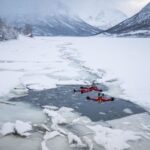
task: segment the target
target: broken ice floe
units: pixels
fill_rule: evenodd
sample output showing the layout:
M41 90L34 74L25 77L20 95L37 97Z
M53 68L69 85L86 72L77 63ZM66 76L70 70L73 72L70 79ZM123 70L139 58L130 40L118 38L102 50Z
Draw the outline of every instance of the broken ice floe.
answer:
M49 119L47 122L40 124L33 124L33 127L30 122L17 121L14 123L9 122L4 124L3 125L1 129L1 134L4 135L13 134L17 133L19 135L24 136L28 136L31 130L35 131L35 127L37 132L42 136L43 141L41 142L41 146L42 150L49 150L50 148L50 143L52 143L57 144L53 141L55 141L60 138L64 139L68 145L69 146L70 144L70 149L81 149L92 150L96 148L94 147L98 147L96 149L103 147L107 150L123 150L129 148L130 146L128 142L131 141L137 141L141 138L142 134L138 132L134 132L129 130L116 129L109 125L104 122L95 123L89 120L85 117L79 115L79 114L75 113L73 109L71 108L64 107L53 110L53 107L48 107L48 106L43 110ZM150 128L141 124L142 128L146 130ZM38 132L41 131L43 132Z
M94 125L96 126L87 126L94 131L95 131L95 134L94 139L96 143L104 147L105 149L110 150L122 150L127 149L131 146L126 142L131 141L135 141L140 139L140 135L139 137L136 132L129 131L125 131L118 129L113 129L99 125Z
M141 137L139 133L131 131L126 131L119 129L115 129L110 126L100 122L97 126L97 124L86 120L84 123L84 116L82 122L80 122L80 117L74 117L71 119L68 117L70 113L73 113L73 109L63 107L57 110L45 109L44 108L44 113L46 113L51 119L52 125L51 125L53 132L48 134L48 131L44 137L55 137L55 135L61 136L62 135L68 139L68 143L71 147L84 148L91 150L92 150L94 146L94 142L100 146L104 147L107 150L123 150L128 148L131 146L127 143L130 141L136 141L140 139ZM43 141L42 144L43 150L48 150L45 149L46 143L47 141ZM79 134L82 133L83 129L87 134ZM49 134L51 135L46 135ZM90 139L89 137L90 134Z
M128 114L133 114L132 110L128 108L126 108L122 111Z
M46 106L41 106L44 108L54 110L58 110L58 107L54 106L44 105Z
M1 128L0 132L2 135L6 135L14 133L14 123L8 122L4 124L3 125Z
M72 113L73 109L72 108L62 107L57 111L53 110L52 111L50 107L50 109L45 109L43 110L45 114L46 114L51 118L52 124L58 125L57 124L59 125L60 124L66 124L71 123L76 115L75 113Z
M0 133L4 136L10 134L16 134L21 136L25 136L25 137L30 135L29 131L33 130L32 129L32 125L30 123L17 120L15 123L8 122L4 124L3 125L1 128L1 129Z
M47 150L47 145L46 147L47 140L52 138L56 136L64 136L68 139L68 143L71 147L75 147L82 148L89 147L90 149L91 150L92 148L89 143L91 142L89 138L88 140L88 137L85 137L82 139L78 136L70 131L68 130L72 128L69 128L68 125L76 122L75 119L77 119L77 115L74 113L72 108L63 107L57 110L53 110L53 107L51 110L51 107L47 107L43 110L44 112L44 113L48 115L51 119L51 124L52 122L51 129L54 131L52 132L46 132L45 136L43 137L44 141L42 141L41 146L42 146L42 150ZM66 125L65 127L63 126Z
M75 146L80 147L83 148L81 147L86 147L85 143L84 145L83 143L79 137L70 132L69 132L67 136L68 136L68 140L69 144L73 147L77 147Z
M42 150L49 150L46 144L48 140L53 138L59 135L62 135L57 131L54 131L50 132L46 132L46 133L43 138L44 139L41 144Z

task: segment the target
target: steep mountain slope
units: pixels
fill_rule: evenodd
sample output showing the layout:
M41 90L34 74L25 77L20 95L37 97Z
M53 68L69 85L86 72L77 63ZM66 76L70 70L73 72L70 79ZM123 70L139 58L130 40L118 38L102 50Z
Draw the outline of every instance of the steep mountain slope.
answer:
M132 34L137 35L142 35L149 36L150 34L150 3L148 4L138 13L132 17L124 21L119 24L108 30L106 31L110 33L122 34L131 35L129 34L134 35Z
M9 24L10 24L14 27L19 31L23 33L27 33L32 32L33 35L40 36L57 36L61 35L68 36L86 36L95 34L101 32L101 30L95 27L90 25L82 20L82 19L75 17L71 17L63 15L53 15L49 16L28 16L22 16L14 18L8 19L6 19L8 23Z
M8 26L0 19L0 41L12 39L16 39L18 34L17 35L17 31L16 31L12 28Z

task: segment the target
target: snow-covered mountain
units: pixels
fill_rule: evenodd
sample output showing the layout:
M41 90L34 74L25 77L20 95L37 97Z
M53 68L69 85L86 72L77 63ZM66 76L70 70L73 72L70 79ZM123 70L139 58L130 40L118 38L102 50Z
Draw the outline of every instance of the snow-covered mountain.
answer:
M112 8L100 8L97 13L93 13L88 15L86 15L81 18L89 24L93 26L99 27L99 28L104 30L110 28L119 23L127 18L127 17L124 13L119 10Z
M18 16L11 18L9 18L5 19L6 22L18 30L19 32L24 33L32 32L33 35L40 36L56 36L60 35L69 36L86 36L95 34L101 32L101 30L91 25L90 25L81 19L77 17L72 17L64 15L58 14L60 15L34 16Z
M85 0L81 2L77 5L73 5L71 1L69 5L58 0L46 0L46 3L43 3L42 0L38 0L38 6L36 0L30 1L24 1L23 3L19 1L15 3L9 2L13 7L8 7L8 3L4 2L2 7L1 5L0 14L0 18L2 18L11 26L12 26L20 32L26 34L32 32L33 35L48 36L56 36L60 35L69 36L86 36L98 34L107 29L117 24L125 19L126 15L111 4L103 0L101 1L96 0L90 1L85 1ZM10 12L2 8L9 8Z
M68 7L72 9L71 10L73 13L77 15L84 20L84 21L93 26L99 27L101 29L105 30L116 25L122 21L126 19L127 19L127 15L123 12L125 12L122 8L117 5L114 4L116 3L112 1L100 0L75 0L77 1L75 4L75 1L73 6L72 4L72 0L70 3L71 3ZM70 6L71 4L71 7Z
M12 39L16 39L18 35L16 30L8 26L0 19L0 41Z
M108 30L107 31L107 32L112 33L124 35L133 35L146 36L150 36L150 3L146 5L140 12L136 14L132 17L124 21L119 24Z

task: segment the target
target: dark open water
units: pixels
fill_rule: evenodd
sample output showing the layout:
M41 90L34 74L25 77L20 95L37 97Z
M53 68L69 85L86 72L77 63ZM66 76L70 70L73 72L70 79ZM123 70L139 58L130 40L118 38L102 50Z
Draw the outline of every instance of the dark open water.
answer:
M35 91L29 90L28 95L22 97L16 98L11 99L11 101L22 101L30 103L37 107L41 107L45 105L50 105L60 107L66 106L64 107L70 107L81 114L81 115L89 117L92 121L97 121L104 120L104 121L116 119L124 117L135 114L146 112L144 109L137 105L127 100L119 99L116 98L114 102L99 103L92 101L85 100L87 96L97 96L97 92L93 92L84 94L76 93L73 92L73 89L77 89L81 86L77 85L59 85L56 89L52 89L40 91ZM128 108L133 112L132 114L126 113L123 110L125 109ZM108 90L106 89L108 88L103 85L99 86L104 90Z

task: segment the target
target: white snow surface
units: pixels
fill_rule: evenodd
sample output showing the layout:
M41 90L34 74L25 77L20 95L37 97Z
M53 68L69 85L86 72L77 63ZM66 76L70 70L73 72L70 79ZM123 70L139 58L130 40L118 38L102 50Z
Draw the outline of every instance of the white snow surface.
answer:
M100 125L95 125L97 126L87 126L91 129L95 131L95 136L94 138L96 143L101 145L105 147L105 149L110 150L119 150L128 149L130 147L128 143L126 142L131 141L135 141L141 138L137 135L135 134L138 134L130 131L125 131L118 129L113 129L106 127L104 127Z
M68 124L72 122L74 120L72 120L76 115L77 114L73 113L73 109L72 108L62 107L58 110L53 110L53 107L52 109L50 108L48 109L46 108L42 111L49 116L47 117L50 117L52 122L52 124L57 126L58 125L64 124Z
M149 94L150 86L150 82L149 78L150 74L150 70L148 65L150 64L150 56L149 45L150 39L138 38L133 38L89 37L39 37L31 38L21 37L17 40L6 42L1 42L0 45L0 92L0 97L8 96L11 93L16 93L20 90L14 89L14 87L22 87L25 91L25 88L29 89L38 90L53 88L55 88L57 84L84 84L92 80L96 80L105 84L110 87L108 94L118 97L127 98L143 106L149 110L150 106L150 100L149 102L150 92ZM94 74L102 76L102 71L100 70L104 70L102 79L97 78ZM111 79L114 82L106 82ZM9 82L4 82L7 80Z
M15 124L15 128L16 132L20 135L27 136L31 134L27 133L27 132L32 130L32 125L30 123L21 121L19 120L17 120Z
M73 147L77 146L78 147L86 147L86 145L84 145L79 137L71 133L68 133L68 140L69 144Z
M8 122L4 124L1 128L0 133L3 135L7 135L13 133L14 133L14 124L10 122Z
M1 71L0 74L0 86L1 84L0 91L0 96L3 95L4 95L11 91L11 89L13 89L18 83L19 85L19 79L23 74L24 73L20 73L11 71ZM11 73L11 78L10 76Z
M7 135L12 133L16 133L15 132L20 135L22 136L26 136L31 135L27 132L32 130L32 125L30 123L21 121L19 120L18 119L15 123L7 122L2 125L0 133L3 135Z

